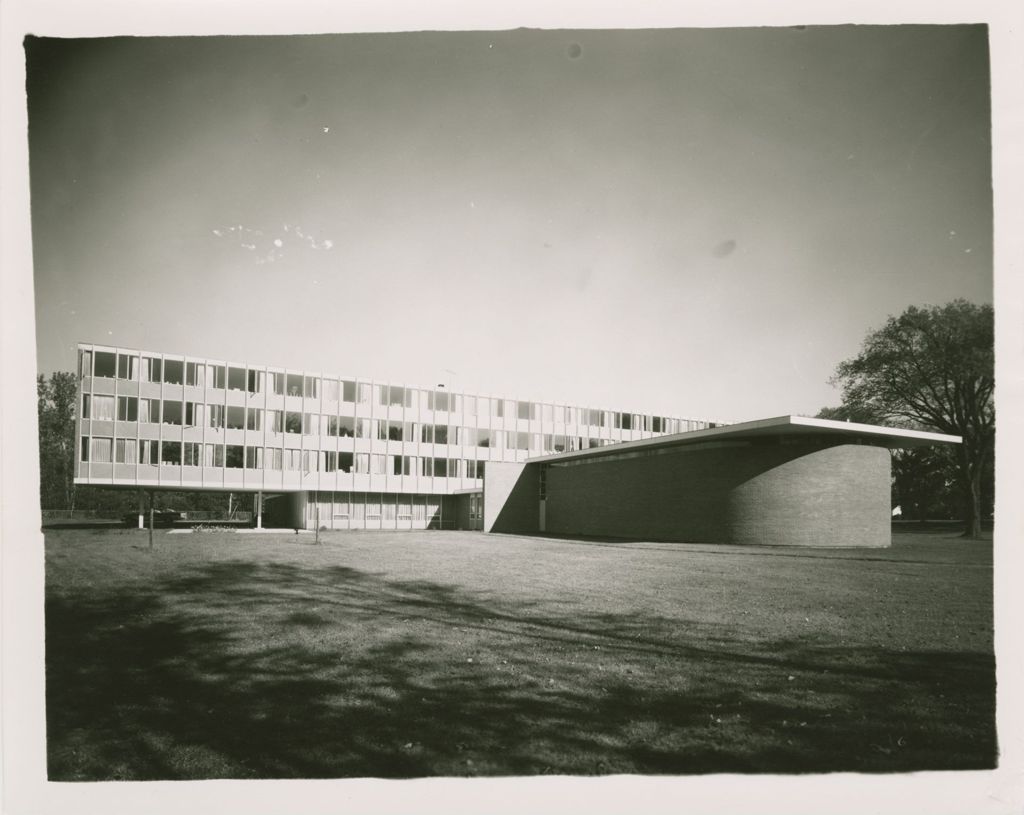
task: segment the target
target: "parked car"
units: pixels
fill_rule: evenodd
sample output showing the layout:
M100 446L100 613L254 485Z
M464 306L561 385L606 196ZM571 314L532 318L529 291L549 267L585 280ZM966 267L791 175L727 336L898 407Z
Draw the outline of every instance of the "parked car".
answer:
M183 519L183 513L175 510L165 509L155 509L153 512L153 525L156 527L171 527L178 521ZM125 525L130 528L137 527L138 523L138 512L131 512L123 515L122 519ZM143 514L144 525L148 527L149 521L149 513L147 509Z

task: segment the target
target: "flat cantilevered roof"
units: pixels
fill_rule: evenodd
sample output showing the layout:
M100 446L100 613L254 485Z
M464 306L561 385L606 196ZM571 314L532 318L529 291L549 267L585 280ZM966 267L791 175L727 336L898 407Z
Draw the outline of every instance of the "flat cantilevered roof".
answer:
M960 436L798 416L782 416L621 443L582 450L528 458L527 462L542 462L547 463L633 451L640 451L715 441L741 441L775 437L816 437L841 441L844 437L850 440L861 439L892 449L909 448L941 444L957 444L963 442Z

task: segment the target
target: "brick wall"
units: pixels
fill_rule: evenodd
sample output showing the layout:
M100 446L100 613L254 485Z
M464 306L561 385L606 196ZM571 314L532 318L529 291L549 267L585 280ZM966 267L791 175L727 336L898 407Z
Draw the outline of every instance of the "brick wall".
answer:
M752 446L703 449L572 466L548 468L547 485L546 530L552 534L605 536L655 540L836 547L878 547L890 544L890 455L887 449L858 445L844 445L822 448L765 443Z

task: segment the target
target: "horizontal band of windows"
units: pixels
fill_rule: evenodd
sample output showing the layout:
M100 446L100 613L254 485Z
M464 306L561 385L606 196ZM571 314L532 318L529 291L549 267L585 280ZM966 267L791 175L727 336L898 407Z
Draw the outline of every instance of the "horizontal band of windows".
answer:
M523 420L660 433L676 433L708 426L707 422L674 418L471 395L393 385L382 385L310 375L267 371L263 369L165 359L156 356L82 350L80 354L80 375L217 389L300 397L356 404L374 403L381 406L412 408L477 416L512 417Z

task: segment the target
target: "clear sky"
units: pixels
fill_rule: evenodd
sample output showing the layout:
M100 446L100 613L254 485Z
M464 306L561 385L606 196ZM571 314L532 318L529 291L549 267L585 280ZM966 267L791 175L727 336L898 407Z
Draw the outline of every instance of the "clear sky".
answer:
M722 420L814 412L840 398L827 381L838 361L855 354L866 332L911 304L992 301L992 228L988 48L984 26L842 27L418 33L323 36L30 40L27 45L36 313L40 372L72 368L78 340L150 349L527 398Z

